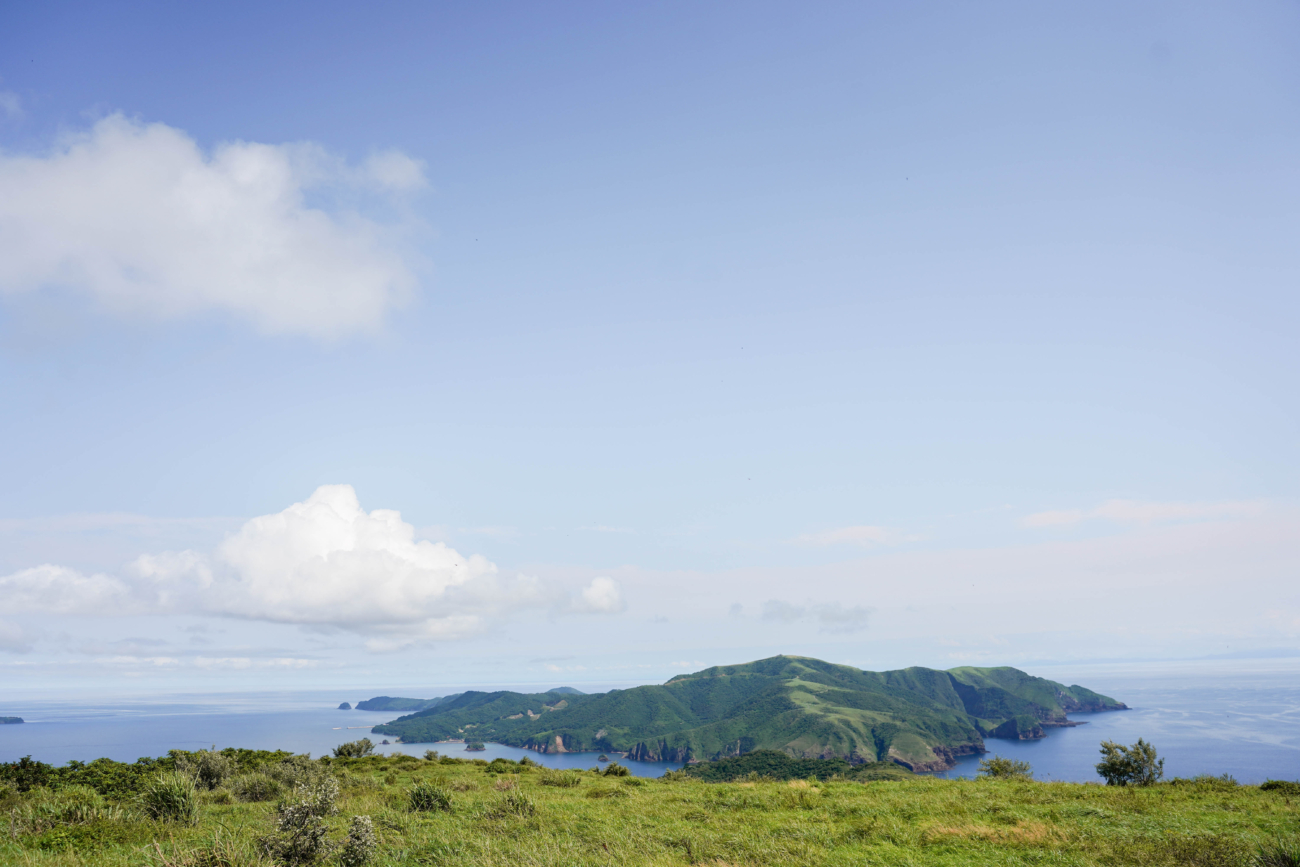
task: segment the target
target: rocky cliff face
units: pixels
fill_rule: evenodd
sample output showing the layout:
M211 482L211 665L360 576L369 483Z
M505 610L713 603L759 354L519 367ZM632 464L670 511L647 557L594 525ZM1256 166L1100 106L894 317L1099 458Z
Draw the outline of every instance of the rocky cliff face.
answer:
M914 772L932 772L950 769L956 765L956 758L959 756L980 754L985 752L980 746L973 744L963 744L952 748L941 746L933 746L934 759L930 761L907 760L891 750L887 759Z
M690 762L693 757L689 746L670 747L665 740L655 742L638 742L627 754L627 758L637 761L660 762Z

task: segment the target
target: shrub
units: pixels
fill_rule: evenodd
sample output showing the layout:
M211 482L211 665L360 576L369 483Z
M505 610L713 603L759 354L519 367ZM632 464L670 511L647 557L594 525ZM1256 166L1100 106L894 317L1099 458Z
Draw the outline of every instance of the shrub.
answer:
M578 773L572 772L559 772L548 769L543 769L540 773L538 781L540 785L552 786L563 788L569 788L578 786L581 782L581 777Z
M383 781L384 785L394 785L397 781L397 777L394 772L390 771L384 776Z
M191 753L176 753L175 770L193 777L198 788L209 790L219 788L224 781L235 773L236 765L233 759L215 750L202 750Z
M361 867L372 860L378 848L378 843L371 818L367 816L353 816L347 836L341 847L339 860L342 867Z
M1260 785L1260 789L1266 791L1274 791L1280 794L1288 796L1300 796L1300 782L1276 780L1269 780Z
M194 824L198 818L198 796L194 779L185 773L170 772L156 776L145 785L139 797L141 808L149 817L163 821L172 821L184 824Z
M452 794L441 781L417 781L408 791L408 801L409 809L414 812L451 811L452 807Z
M540 765L528 757L524 756L518 760L518 766L525 769L540 768Z
M487 773L515 773L518 769L517 765L512 761L508 759L498 757L487 764L484 770Z
M536 805L529 797L516 789L514 789L505 793L487 807L486 814L488 818L500 818L513 817L528 818L536 815Z
M15 762L0 764L0 779L9 783L20 792L26 792L34 788L48 785L55 770L53 766L34 760L28 755Z
M283 792L283 786L280 781L264 772L253 772L233 778L229 786L232 793L240 802L261 802L273 800Z
M332 777L326 776L315 783L300 785L291 798L280 802L276 807L277 817L276 833L262 840L266 850L279 862L286 865L313 864L325 857L331 849L327 839L328 828L324 819L337 813L338 782Z
M612 762L606 766L602 773L603 776L612 777L624 777L630 775L630 770L616 762Z
M435 761L440 759L440 754L435 750L430 749L425 751L424 756L425 761Z
M1103 741L1101 745L1103 760L1095 766L1098 773L1110 785L1123 786L1127 785L1146 786L1157 782L1163 775L1164 759L1157 759L1155 747L1140 738L1133 746L1126 747L1111 741Z
M687 780L690 776L685 769L668 770L658 778L661 782L675 782Z
M374 743L368 738L363 738L359 740L342 744L333 749L333 754L335 758L358 758L374 754Z
M260 771L279 783L284 788L292 789L302 785L312 786L329 774L327 764L329 760L313 761L308 757L303 755L287 756L277 762L266 763L258 767Z
M978 774L983 777L998 779L1008 779L1031 780L1033 775L1030 764L1024 761L1003 758L996 755L992 758L979 761Z

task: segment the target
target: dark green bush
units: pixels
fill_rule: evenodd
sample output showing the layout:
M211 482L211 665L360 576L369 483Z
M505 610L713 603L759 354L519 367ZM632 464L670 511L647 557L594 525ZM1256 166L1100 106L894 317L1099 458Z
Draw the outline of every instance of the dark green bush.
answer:
M995 755L993 758L981 760L978 767L978 774L982 777L998 779L1009 779L1032 780L1033 776L1031 767L1028 762L999 757Z
M616 762L612 762L603 769L602 775L608 777L624 777L630 775L630 770Z
M1103 777L1108 785L1124 786L1128 785L1145 786L1155 783L1163 776L1164 759L1157 759L1155 747L1140 738L1134 745L1127 747L1111 741L1103 741L1101 745L1103 760L1095 766L1098 774Z
M215 750L201 750L179 755L175 758L175 769L194 778L198 787L207 790L212 790L220 787L222 783L236 772L237 766L233 758Z
M235 777L230 782L229 787L232 793L241 802L260 802L269 801L279 797L284 788L283 784L275 778L264 772L252 772Z
M358 758L372 755L374 751L374 743L368 738L363 738L359 740L342 744L333 749L333 756L341 758Z
M1260 785L1260 790L1276 792L1283 795L1300 797L1300 782L1277 780L1269 780Z

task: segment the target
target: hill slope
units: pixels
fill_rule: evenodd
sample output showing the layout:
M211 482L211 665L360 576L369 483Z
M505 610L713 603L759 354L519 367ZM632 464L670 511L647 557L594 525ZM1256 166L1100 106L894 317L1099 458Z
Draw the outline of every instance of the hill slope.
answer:
M985 737L1042 738L1044 726L1069 725L1067 711L1124 709L1124 704L1076 685L1069 687L1010 668L959 668L948 671L919 668L874 673L803 657L779 656L741 665L716 667L673 678L664 684L591 695L562 693L466 692L372 730L410 743L471 738L551 752L587 751L624 752L632 759L688 761L735 756L761 749L775 749L797 758L842 758L854 763L892 761L918 771L951 767L956 756L983 752Z

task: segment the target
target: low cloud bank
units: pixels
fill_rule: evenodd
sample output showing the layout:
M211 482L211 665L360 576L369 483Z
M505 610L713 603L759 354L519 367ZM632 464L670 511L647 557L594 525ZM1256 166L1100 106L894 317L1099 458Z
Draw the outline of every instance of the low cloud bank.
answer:
M616 614L625 608L620 585L611 578L598 577L573 595L530 576L502 577L496 565L479 555L465 556L443 543L415 539L415 529L394 510L364 511L351 485L327 485L281 512L251 519L210 553L183 551L141 555L115 575L86 573L49 563L0 577L0 590L11 610L31 610L62 614L101 614L200 613L274 622L335 627L363 634L393 636L373 642L378 651L422 639L456 639L482 632L494 620L521 609L546 609L601 614Z

